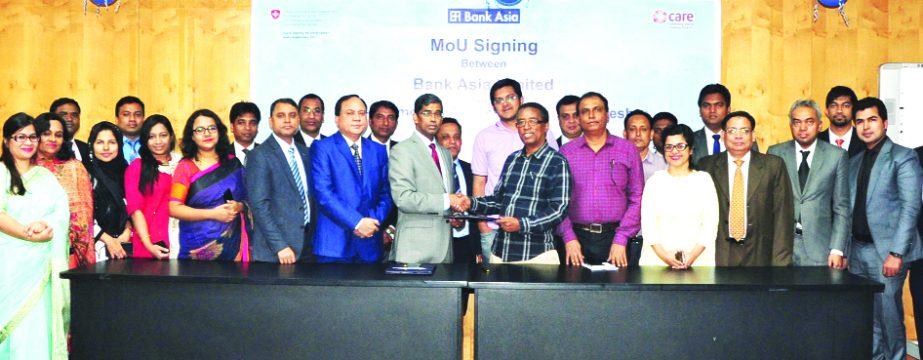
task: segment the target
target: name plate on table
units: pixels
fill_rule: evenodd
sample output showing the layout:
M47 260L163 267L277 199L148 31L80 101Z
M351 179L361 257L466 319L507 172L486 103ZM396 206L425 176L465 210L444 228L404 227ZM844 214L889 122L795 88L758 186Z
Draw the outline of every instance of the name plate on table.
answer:
M396 274L419 275L432 275L436 268L436 264L404 264L396 263L388 266L385 270L385 274Z

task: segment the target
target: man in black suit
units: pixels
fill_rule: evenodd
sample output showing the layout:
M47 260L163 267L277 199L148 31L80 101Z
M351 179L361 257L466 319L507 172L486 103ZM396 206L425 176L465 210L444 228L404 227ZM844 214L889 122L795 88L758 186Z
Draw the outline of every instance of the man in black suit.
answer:
M372 133L367 137L374 142L385 146L388 155L392 147L399 142L392 140L392 136L397 126L399 115L399 111L397 107L392 101L382 100L372 104L369 109L369 126ZM385 231L383 235L384 249L385 253L388 254L396 231L397 216L398 212L396 202L381 226ZM390 255L383 257L386 261L391 259Z
M828 93L826 97L826 114L830 122L829 128L819 133L818 139L825 141L842 149L846 149L850 158L863 151L865 147L863 142L858 138L858 134L854 131L853 122L852 108L857 101L857 97L853 90L844 86L834 86ZM830 135L832 130L833 136Z
M81 109L76 100L69 98L60 98L53 101L48 112L54 113L63 118L68 132L72 138L67 140L72 140L73 151L77 160L84 162L86 164L89 159L89 148L87 143L74 138L80 127L80 119Z
M234 104L231 108L229 116L230 127L234 137L233 145L236 157L240 160L241 164L246 167L248 154L259 144L255 142L255 138L258 132L258 127L261 116L260 111L257 105L251 102L244 102L242 101Z
M324 120L324 102L317 94L310 93L300 98L298 109L298 113L300 120L300 130L293 136L295 141L310 148L313 142L327 137L319 133Z
M577 104L579 100L579 97L572 95L566 95L560 99L556 106L556 110L562 135L556 139L559 148L571 140L576 138L582 135L582 129L580 125L579 117L577 111Z
M455 118L444 118L436 136L437 141L450 152L454 161L456 180L456 191L468 196L472 194L473 177L470 163L457 159L462 145L461 126ZM466 262L470 263L479 262L480 254L480 235L476 223L467 220L458 228L453 228L453 252L455 262L461 263ZM456 176L461 173L464 176Z
M695 138L692 157L692 164L695 165L701 159L710 155L715 155L720 153L726 151L725 140L725 135L721 125L723 120L730 111L731 107L731 95L729 90L722 84L714 83L716 84L709 84L702 88L699 95L697 104L704 127L693 134ZM754 142L750 151L759 152L758 144Z

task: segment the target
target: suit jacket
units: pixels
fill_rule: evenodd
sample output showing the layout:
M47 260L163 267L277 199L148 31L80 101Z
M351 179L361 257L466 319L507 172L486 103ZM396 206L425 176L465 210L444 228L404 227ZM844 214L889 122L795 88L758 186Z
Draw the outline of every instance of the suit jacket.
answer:
M382 247L382 231L376 232L371 239L361 239L353 234L354 228L362 218L367 217L383 222L392 205L388 175L388 160L385 148L365 138L360 137L362 160L362 174L360 175L352 154L343 135L337 133L313 144L311 148L312 161L311 166L311 195L318 203L318 216L314 241L314 251L316 255L328 257L340 258L344 256L347 243L351 241L362 255L367 258L381 255Z
M691 163L694 167L698 162L698 161L710 154L711 150L709 146L708 140L711 140L706 138L705 128L704 127L694 132L693 137L694 138L693 153ZM759 148L758 143L754 142L752 148L752 152L759 152Z
M724 152L703 158L700 162L700 168L711 175L715 185L719 203L719 226L715 250L716 266L788 266L792 264L793 232L794 224L792 192L790 182L783 160L773 155L766 155L756 152L750 154L749 172L746 197L747 223L746 241L742 244L728 242L729 232L730 187L728 173L728 153Z
M817 141L804 190L800 185L798 171L798 164L801 154L795 150L796 142L792 140L768 148L768 153L782 158L785 164L793 193L794 213L794 221L801 219L804 249L796 247L794 251L803 262L795 265L816 266L825 266L831 249L838 249L848 256L851 225L851 217L849 199L849 189L847 184L848 160L846 151L823 141Z
M299 129L294 136L294 141L302 145L306 145L305 141L302 134L301 130ZM319 134L319 137L314 141L318 141L326 138L328 137L322 134Z
M397 233L393 249L395 261L407 263L452 263L452 246L451 227L443 217L447 211L444 207L445 196L454 190L454 166L451 155L443 146L435 144L441 159L441 167L447 174L444 178L435 165L428 145L423 142L418 135L413 134L408 138L392 148L389 160L389 179L391 187L391 196L398 208Z
M305 229L302 202L289 166L288 157L274 137L270 135L262 146L255 147L247 156L246 182L254 225L251 244L251 253L255 261L278 262L277 253L290 246L298 259L309 254L302 254L306 241L310 241L310 231L314 221L309 222L307 233ZM310 158L308 147L295 143L303 162L308 184L310 184ZM315 212L313 197L309 195L309 203L313 219Z
M468 229L468 235L460 238L452 238L456 243L454 249L459 250L454 252L453 256L456 262L471 263L475 261L475 256L481 252L479 228L477 226L477 222L471 221L466 221ZM473 196L473 175L470 163L462 160L458 160L465 180L466 195Z
M921 237L921 241L923 241L923 208L921 208L921 211L919 216L918 217L918 221L917 225L918 233ZM922 169L923 167L923 146L916 148L915 150L920 161L920 165Z
M78 151L81 158L81 162L84 164L87 169L89 169L89 161L90 157L89 152L89 145L85 142L81 141L77 139L73 139Z
M882 260L886 258L890 252L901 254L905 263L921 258L922 252L919 235L916 230L916 223L921 207L921 192L923 192L923 171L920 167L917 155L913 150L894 143L886 138L871 170L867 191L866 204L867 217L874 244ZM851 210L855 207L857 182L865 150L849 160L849 182Z
M848 152L848 157L851 158L860 153L865 149L865 144L859 138L855 129L853 130L849 146L847 150ZM829 132L829 128L823 131L818 134L818 139L829 144L830 140Z
M390 226L396 226L397 220L398 210L396 204L394 204L388 214L385 220L381 225L381 228L384 229L388 228ZM390 146L393 151L394 146L398 144L398 142L393 140L389 140ZM366 138L372 140L371 135Z

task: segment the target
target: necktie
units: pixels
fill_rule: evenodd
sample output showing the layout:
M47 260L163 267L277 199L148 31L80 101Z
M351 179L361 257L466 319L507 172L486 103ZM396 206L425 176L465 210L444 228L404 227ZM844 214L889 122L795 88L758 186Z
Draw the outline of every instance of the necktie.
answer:
M835 141L836 145L841 149L844 142L844 140L843 139L836 139Z
M807 162L808 157L810 153L810 151L801 150L802 160L800 165L798 169L799 182L801 190L803 191L808 177L809 172L809 168Z
M712 154L718 154L720 151L720 134L718 134L712 135L713 140L714 139L712 151Z
M243 157L241 160L242 165L246 165L246 158L248 157L250 150L245 148L243 150L242 148Z
M460 168L456 166L455 169L456 170L453 174L454 184L454 193L461 193L460 186L459 178L458 175Z
M431 150L431 156L435 164L440 175L441 177L441 166L434 142L433 144L432 142L429 146Z
M357 166L360 177L362 176L362 161L358 151L358 146L357 144L353 144L350 146L353 151L353 154L356 165Z
M741 166L744 161L739 159L734 161L737 166L733 183L732 196L731 200L729 230L730 236L738 241L744 239L746 230L744 216L745 206L744 181Z
M305 209L304 214L304 223L307 224L310 219L310 210L308 206L307 199L305 192L304 183L301 177L299 169L296 162L297 160L295 156L295 148L290 146L288 150L289 156L289 164L296 186L301 198L301 200Z

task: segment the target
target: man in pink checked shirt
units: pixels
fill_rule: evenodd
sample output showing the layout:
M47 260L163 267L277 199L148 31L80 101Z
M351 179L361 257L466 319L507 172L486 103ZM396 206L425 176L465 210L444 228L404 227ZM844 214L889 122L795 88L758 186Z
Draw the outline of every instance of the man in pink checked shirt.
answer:
M631 142L610 134L606 128L610 116L607 99L599 93L589 92L581 97L577 108L584 135L564 145L560 150L570 164L574 184L567 216L557 229L565 241L566 264L579 266L585 262L597 264L608 261L619 267L628 266L630 260L637 264L637 259L629 259L626 252L627 241L640 231L640 207L644 178L640 154Z

